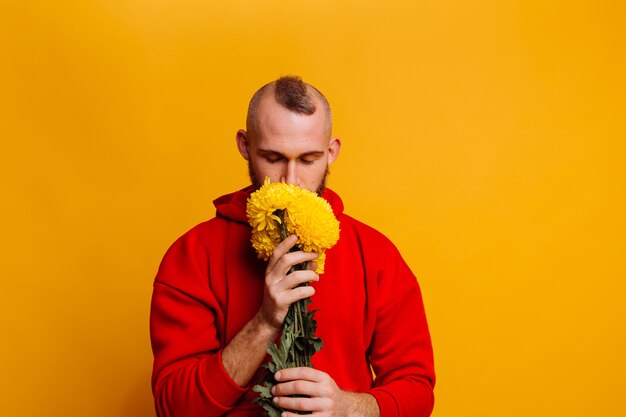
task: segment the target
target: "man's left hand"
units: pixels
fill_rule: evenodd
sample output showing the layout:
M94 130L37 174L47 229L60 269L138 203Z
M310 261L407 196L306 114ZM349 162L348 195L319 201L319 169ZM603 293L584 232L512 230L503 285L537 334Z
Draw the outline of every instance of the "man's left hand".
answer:
M301 411L311 411L315 417L350 417L354 416L365 417L380 417L380 411L376 399L370 394L345 391L341 390L330 376L324 372L308 367L282 369L274 375L278 382L272 390L275 403L284 410ZM285 411L281 417L294 417L298 415L294 412ZM290 397L294 395L300 395L308 397Z
M281 370L275 374L275 378L278 382L271 391L274 396L274 403L283 409L297 411L310 411L319 416L346 416L346 395L336 384L334 380L326 373L312 368L304 367L297 368L289 368ZM298 414L286 411L282 416L286 417L296 416ZM290 397L295 395L307 397Z

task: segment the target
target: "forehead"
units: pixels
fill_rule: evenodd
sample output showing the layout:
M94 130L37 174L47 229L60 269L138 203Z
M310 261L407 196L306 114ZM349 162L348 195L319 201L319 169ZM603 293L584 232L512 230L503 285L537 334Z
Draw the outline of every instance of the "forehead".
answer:
M288 148L294 148L311 147L317 150L323 149L329 142L330 134L327 130L326 116L321 103L316 102L317 109L313 114L309 115L294 112L284 107L275 101L272 95L268 93L259 104L257 116L257 131L254 138L257 146L263 148L273 147Z

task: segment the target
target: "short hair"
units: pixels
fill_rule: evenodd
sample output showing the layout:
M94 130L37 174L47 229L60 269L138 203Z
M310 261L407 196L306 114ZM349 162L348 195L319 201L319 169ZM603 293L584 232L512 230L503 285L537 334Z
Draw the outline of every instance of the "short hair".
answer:
M268 89L273 88L274 98L280 105L289 110L301 114L310 115L314 114L317 109L313 97L310 93L312 91L316 97L321 103L326 115L328 132L332 132L332 117L329 103L324 95L315 87L305 82L298 76L283 76L276 80L265 85L255 92L249 103L245 129L249 132L256 130L258 119L258 107L261 100L266 95Z

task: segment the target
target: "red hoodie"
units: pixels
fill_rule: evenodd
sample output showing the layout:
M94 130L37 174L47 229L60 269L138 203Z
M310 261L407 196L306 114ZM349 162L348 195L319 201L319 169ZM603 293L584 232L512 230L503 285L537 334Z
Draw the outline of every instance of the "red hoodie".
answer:
M214 201L217 211L216 217L193 228L174 243L164 257L154 283L150 323L154 363L152 382L156 410L158 417L264 416L261 407L250 402L257 395L250 389L257 381L255 377L246 388L238 386L223 369L221 351L238 332L256 313L261 305L266 263L258 259L250 243L250 230L245 213L246 201L251 192L249 188L220 197ZM313 366L329 374L341 389L358 392L368 392L376 398L382 417L407 417L430 416L434 403L433 388L435 381L431 343L419 287L416 279L393 244L379 232L343 213L342 200L328 188L324 193L340 223L341 230L339 242L327 252L326 269L319 282L312 283L316 290L311 307L317 309L318 335L325 342L322 350L313 356ZM371 368L377 376L373 380Z

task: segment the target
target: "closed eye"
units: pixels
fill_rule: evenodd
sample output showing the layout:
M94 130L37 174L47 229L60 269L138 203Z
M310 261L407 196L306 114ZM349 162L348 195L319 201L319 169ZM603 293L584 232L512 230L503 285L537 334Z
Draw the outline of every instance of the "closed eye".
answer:
M312 164L316 162L321 158L324 156L323 152L311 152L300 156L300 160L303 164L308 165Z
M268 162L273 164L281 161L285 158L279 157L271 157L269 156L265 158Z

